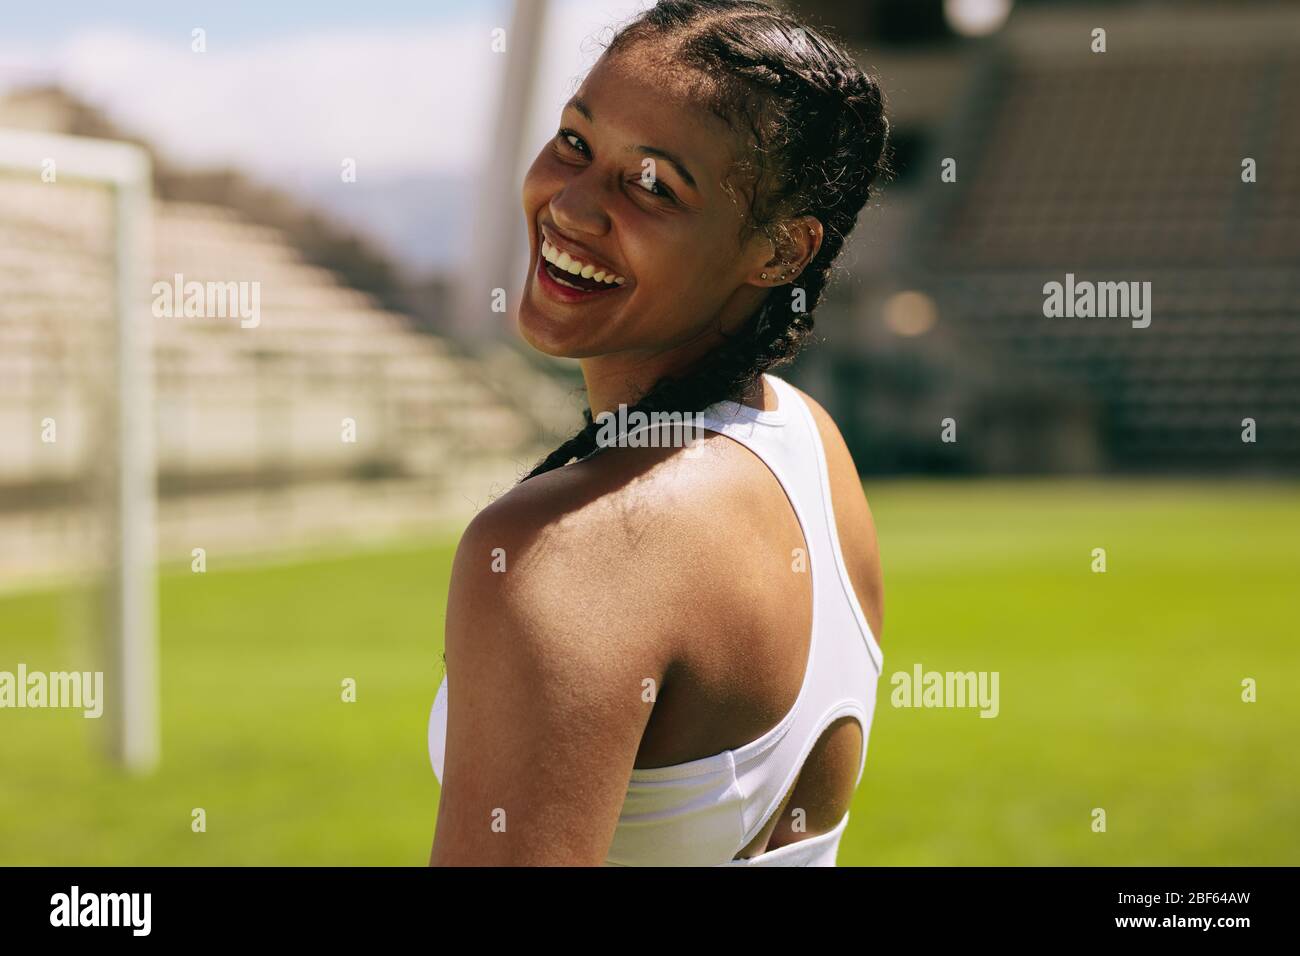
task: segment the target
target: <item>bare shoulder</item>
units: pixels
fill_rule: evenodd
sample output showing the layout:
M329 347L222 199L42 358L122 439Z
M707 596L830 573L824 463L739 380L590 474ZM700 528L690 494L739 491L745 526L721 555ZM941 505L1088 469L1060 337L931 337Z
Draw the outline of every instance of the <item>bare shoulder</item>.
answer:
M701 607L708 581L736 571L736 562L747 559L727 542L748 540L762 532L752 498L762 492L740 481L724 459L737 453L725 437L710 435L697 456L668 448L617 448L521 483L481 511L463 535L454 564L449 614L469 615L465 636L477 642L483 626L509 628L515 641L564 643L539 649L538 653L570 653L592 668L628 667L643 675L660 676L675 656L679 624L713 612ZM454 669L457 637L448 629L448 670ZM710 595L712 608L726 605Z
M874 519L853 458L836 424L823 406L806 393L796 388L797 392L809 406L819 430L827 460L833 507L847 569L860 603L876 638L880 640L883 623L883 578Z
M791 548L782 520L798 527L770 473L746 450L722 435L709 435L691 456L684 449L616 448L520 484L477 514L462 537L454 563L446 619L447 672L450 686L473 689L449 694L446 756L432 864L596 863L603 859L614 833L631 773L655 704L646 680L664 687L669 668L680 669L683 649L726 659L717 635L743 635L788 617L789 589L803 583L796 574L762 572L763 563L786 569ZM508 834L495 834L486 824L501 807L511 809Z
M436 865L594 865L604 859L615 830L632 768L654 705L647 681L662 685L674 645L664 636L690 616L683 609L699 589L683 586L682 569L691 570L691 470L682 475L662 449L616 450L521 483L477 514L462 537L454 563L446 617L446 654L449 685L446 755L432 863ZM509 828L498 834L487 823L508 807Z
M448 608L447 654L449 671L456 670L456 657L505 654L564 661L598 681L609 678L600 669L628 660L630 655L616 653L624 635L621 627L592 627L593 620L613 623L625 579L626 531L620 529L614 500L594 486L594 482L571 466L520 483L477 514L461 537L454 562Z

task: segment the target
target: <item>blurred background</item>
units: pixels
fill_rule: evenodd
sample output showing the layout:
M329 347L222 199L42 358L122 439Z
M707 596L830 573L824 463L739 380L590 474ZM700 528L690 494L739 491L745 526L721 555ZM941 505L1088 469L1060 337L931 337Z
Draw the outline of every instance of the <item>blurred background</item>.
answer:
M531 353L514 335L509 311L523 282L528 243L518 198L523 174L612 29L647 4L633 0L321 3L295 10L241 1L204 11L150 0L121 12L70 0L59 17L8 7L0 16L0 671L103 670L116 693L103 722L62 710L0 710L0 864L424 864L438 804L424 730L441 674L442 619L451 558L464 523L579 423L583 400L575 365ZM1300 534L1300 7L1288 1L796 0L784 4L840 37L881 77L890 101L895 177L862 214L816 322L820 340L785 375L828 407L855 455L878 526L886 578L885 670L867 764L840 864L1296 864L1299 853L1295 612ZM995 721L969 711L893 709L889 676L924 669L999 671L1004 698ZM1078 280L1152 282L1152 320L1043 317L1043 283ZM150 314L151 286L186 281L259 284L261 321ZM1095 807L1107 809L1108 832L1090 829ZM495 287L506 289L506 312L488 306ZM1257 682L1258 701L1242 702L1242 681Z

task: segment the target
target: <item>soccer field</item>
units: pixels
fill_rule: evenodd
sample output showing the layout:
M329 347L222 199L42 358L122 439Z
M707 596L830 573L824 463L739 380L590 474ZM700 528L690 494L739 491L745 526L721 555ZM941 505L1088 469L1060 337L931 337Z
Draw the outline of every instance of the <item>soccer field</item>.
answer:
M1295 864L1300 861L1296 736L1300 728L1297 572L1300 567L1300 490L1280 483L1028 482L868 483L885 565L885 664L866 768L840 852L839 864ZM206 575L169 567L161 583L163 765L151 778L131 779L105 769L95 743L101 725L70 710L0 710L0 864L425 864L433 830L438 791L426 751L426 720L441 674L441 626L454 538L293 564L228 566L210 553ZM45 591L0 598L0 671L85 669L63 596ZM926 671L998 672L999 713L986 720L974 709L895 708L890 677L919 665ZM356 679L356 703L339 699L344 678ZM193 809L206 811L207 832L191 832ZM1242 702L1242 681L1257 683L1258 701ZM1106 573L1093 572L1095 548L1106 549ZM1095 808L1106 811L1106 832L1093 832Z

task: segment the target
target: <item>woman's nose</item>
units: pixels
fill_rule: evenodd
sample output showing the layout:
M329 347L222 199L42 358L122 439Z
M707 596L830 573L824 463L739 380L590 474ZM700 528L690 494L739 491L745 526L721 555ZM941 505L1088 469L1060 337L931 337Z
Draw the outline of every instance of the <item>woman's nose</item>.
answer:
M599 184L592 178L579 176L565 184L563 188L553 196L549 204L551 215L558 228L571 233L584 233L590 235L602 235L609 230L609 218L603 204L604 200Z

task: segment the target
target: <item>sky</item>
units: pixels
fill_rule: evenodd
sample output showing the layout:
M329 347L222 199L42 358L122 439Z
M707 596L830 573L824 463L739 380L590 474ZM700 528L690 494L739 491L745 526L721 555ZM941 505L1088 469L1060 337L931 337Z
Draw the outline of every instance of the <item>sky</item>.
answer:
M177 32L186 33L194 26L203 26L236 42L290 37L312 27L400 29L415 23L444 22L463 18L468 11L505 7L503 0L471 0L462 3L449 0L377 0L371 3L358 3L353 0L303 0L277 3L266 0L226 0L204 3L181 0L123 0L109 5L100 0L60 0L57 16L41 4L6 4L3 16L6 37L39 43L57 41L85 30L103 26L124 27L134 32L166 37Z
M0 93L19 85L55 82L98 108L126 130L149 139L165 158L189 166L235 165L274 185L319 195L322 184L337 183L344 158L355 160L358 182L373 189L410 180L470 181L487 152L503 69L510 50L511 0L392 0L277 3L266 0L231 0L204 4L157 0L63 0L56 6L10 2L0 3ZM647 5L650 0L550 0L527 142L530 154L520 158L520 176L555 125L561 106L599 51L592 38ZM492 29L506 28L507 55L491 50ZM194 29L204 30L205 53L192 50Z
M61 0L57 8L0 0L0 92L35 83L56 83L99 109L125 131L146 138L166 160L193 168L230 165L321 207L373 239L415 273L454 269L468 252L464 238L476 212L477 174L487 157L506 59L518 46L511 34L512 0L321 0L275 3L271 0L225 0L220 3L186 3L182 0ZM650 4L650 0L550 0L523 154L516 158L517 183L543 143L554 134L561 107L600 50L593 38ZM493 29L506 28L506 54L492 51ZM345 160L355 162L356 182L340 187ZM203 29L204 53L193 49L195 29Z

